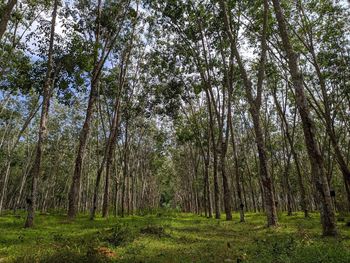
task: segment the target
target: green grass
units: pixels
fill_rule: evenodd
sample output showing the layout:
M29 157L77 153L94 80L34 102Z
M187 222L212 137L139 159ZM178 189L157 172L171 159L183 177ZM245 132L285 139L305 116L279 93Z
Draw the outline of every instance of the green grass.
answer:
M123 218L112 218L106 219L98 218L94 221L90 221L87 216L81 215L73 222L68 221L64 215L37 215L35 223L35 227L31 229L24 229L24 213L19 219L10 214L0 217L0 262L151 262L225 262L308 263L350 263L350 227L346 227L344 221L338 224L341 236L337 238L325 238L320 235L321 231L318 214L312 214L310 219L304 219L301 213L287 218L286 214L280 215L279 227L270 229L265 227L265 215L249 213L246 216L247 223L238 223L238 214L234 214L232 223L221 220L210 219L190 214L171 213L162 215L134 216ZM100 250L107 250L110 255L105 255Z

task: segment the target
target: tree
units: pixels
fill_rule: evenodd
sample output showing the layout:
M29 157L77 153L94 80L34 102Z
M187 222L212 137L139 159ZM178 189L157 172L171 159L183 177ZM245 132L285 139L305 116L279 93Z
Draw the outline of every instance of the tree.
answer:
M91 85L88 104L84 123L80 133L79 142L75 164L75 167L69 194L68 217L72 219L76 216L78 203L83 160L88 139L90 131L90 127L94 111L95 105L99 95L98 90L99 82L102 70L115 44L123 25L123 22L127 13L128 6L130 5L130 1L124 1L117 5L112 4L108 10L108 6L103 10L102 0L98 0L97 7L95 10L96 17L95 24L93 31L95 37L93 57L93 68L91 74L90 87ZM111 12L109 17L114 21L105 21L109 12ZM113 24L113 23L117 24L116 29Z
M268 10L268 1L264 1L264 16L263 28L261 38L261 53L258 76L257 87L257 93L256 98L253 97L252 86L252 82L249 78L238 50L235 38L232 32L231 24L227 8L227 4L222 0L220 2L220 3L224 18L227 34L230 40L232 51L236 59L246 92L246 96L250 107L250 112L252 116L256 138L256 143L258 148L260 165L260 174L264 189L265 199L265 204L267 216L267 222L268 226L273 226L277 225L277 216L272 183L268 170L264 138L261 126L259 113L261 105L261 96L263 85L265 70L267 43Z
M46 75L43 88L43 98L40 122L38 133L38 138L36 148L36 152L34 162L30 172L31 182L31 195L27 198L28 212L27 218L25 223L25 227L32 227L34 223L35 210L37 205L37 189L38 181L40 174L43 147L47 136L47 123L49 111L50 99L52 92L53 82L55 81L54 76L53 53L55 33L57 12L59 2L56 0L54 2L52 16L50 32L50 36L48 53L47 62L47 68Z
M316 187L319 194L319 198L321 207L321 219L324 235L335 236L337 233L335 215L328 182L324 169L323 163L323 159L316 141L314 123L310 113L308 103L304 91L304 86L302 73L300 72L298 64L298 56L295 52L290 42L284 15L279 0L273 0L273 4L279 28L279 31L288 60L288 64L294 87L296 96L296 102L302 123L305 140L312 170L313 178Z

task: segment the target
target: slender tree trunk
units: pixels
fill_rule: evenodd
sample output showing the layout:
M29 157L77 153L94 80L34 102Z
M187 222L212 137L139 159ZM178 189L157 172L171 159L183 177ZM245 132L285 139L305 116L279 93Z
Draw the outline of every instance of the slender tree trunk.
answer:
M239 166L238 156L237 153L237 149L235 141L235 137L232 121L230 118L229 123L230 127L229 127L231 130L231 140L234 158L234 163L236 188L238 200L239 204L238 204L240 215L240 222L245 222L244 210L244 206L242 198L241 181L240 179L241 177Z
M21 201L22 195L26 181L28 173L28 170L29 164L24 171L23 173L21 182L19 191L16 201L14 203L14 208L13 206L14 213L16 213L16 209L17 210L19 206Z
M6 193L6 189L7 189L9 175L10 173L11 161L8 161L4 178L1 194L0 203L0 216L1 214L3 209L3 205Z
M220 129L220 134L219 138L221 145L220 150L221 148L220 160L221 172L223 185L224 199L224 208L226 216L226 220L232 220L232 215L231 211L232 207L231 200L231 193L229 185L229 182L226 169L226 158L228 147L228 142L230 134L230 124L232 116L231 115L232 111L231 107L232 91L232 81L227 81L228 90L227 103L227 108L226 127L224 135L223 132L224 121L225 103L225 98L223 99L222 112L222 120L223 121L219 122L221 127ZM225 97L225 91L223 95ZM232 73L232 71L229 72Z
M212 218L212 216L213 210L212 212L211 197L210 183L209 178L209 159L210 157L209 146L208 144L207 155L204 161L205 169L205 183L206 191L207 195L206 202L208 209L208 217L211 218ZM209 141L209 138L208 139Z
M129 163L128 158L129 155L128 150L128 120L126 120L125 127L125 140L124 147L123 166L123 174L122 187L121 206L121 216L124 217L125 213L125 202L126 186L126 182L128 174L128 167Z
M294 117L293 127L292 135L290 131L288 122L280 104L277 99L276 89L274 88L272 93L278 114L279 114L283 124L284 124L284 133L290 147L291 153L293 156L294 161L297 172L299 188L300 192L301 202L301 207L304 212L304 217L309 217L307 203L306 196L306 192L300 166L299 156L295 150L294 143L294 136L295 122L296 114Z
M130 40L123 56L120 73L119 80L119 92L115 100L114 110L114 114L107 146L108 146L106 164L106 172L104 194L103 199L102 214L103 218L108 216L109 200L109 183L110 179L111 167L118 131L119 122L120 114L120 97L124 89L125 79L128 67L130 55L133 47L134 35L137 22L139 3L137 0L136 14L137 13L136 17L134 19L132 33Z
M321 207L321 219L323 230L323 235L329 236L333 236L337 235L337 231L334 207L331 199L329 186L326 174L325 173L323 165L323 157L320 152L319 147L316 140L314 123L310 113L308 103L304 92L303 77L299 69L298 62L298 58L290 42L285 19L279 0L273 0L273 3L277 21L284 48L288 59L288 64L295 90L297 107L301 117L305 140L310 161L313 178L318 194Z
M27 218L25 223L25 227L32 227L34 222L35 211L37 203L37 186L40 173L43 147L47 136L47 123L49 110L50 98L50 90L53 83L53 53L55 30L56 20L58 4L58 0L55 0L52 15L51 27L50 32L50 40L48 53L48 57L46 77L43 89L43 99L41 116L40 121L38 139L36 149L36 153L34 163L31 169L30 174L32 180L31 183L31 195L27 198L28 212Z
M90 94L89 97L87 109L83 127L80 133L76 159L75 160L75 165L74 172L70 189L68 199L68 218L74 219L78 210L79 195L80 191L81 177L83 165L83 161L90 131L92 118L94 113L95 104L98 98L98 90L99 80L101 72L104 62L104 58L98 58L98 54L100 38L100 28L101 4L101 0L98 0L97 11L95 40L94 57L94 67L92 73Z
M312 26L310 23L309 19L305 13L304 9L301 2L299 3L303 19L303 24L307 30L308 43L304 42L304 46L308 49L311 55L316 74L318 78L322 96L323 98L324 112L321 114L325 122L326 131L330 139L334 152L336 159L342 173L346 191L348 204L348 209L350 209L350 169L347 164L346 159L341 150L338 141L334 128L331 115L331 104L327 93L326 80L323 74L319 65L316 52L314 46L314 40Z
M95 186L93 201L93 204L90 217L91 220L94 219L96 208L97 210L97 205L98 191L102 173L106 163L106 172L105 185L103 201L102 210L102 216L105 217L108 215L108 210L109 188L109 179L111 170L111 166L114 152L117 135L117 128L118 128L120 112L119 113L120 103L120 99L121 91L122 87L119 87L119 91L115 99L114 112L111 127L110 133L106 144L102 162L100 165L97 175Z
M284 182L286 192L287 208L287 214L288 216L292 216L292 211L291 202L292 197L290 181L289 174L290 167L291 153L287 151L287 160L285 160L284 165L283 184Z
M109 196L109 180L111 169L111 167L113 156L115 149L116 140L118 132L119 118L120 114L119 110L120 106L120 99L116 97L115 107L115 111L113 119L112 124L109 141L108 145L109 145L107 154L106 171L105 188L103 201L102 214L103 218L108 216Z
M253 208L255 213L259 210L256 203L256 200L254 188L252 184L252 178L250 177L248 179L249 181L249 185L251 193L253 205Z
M258 76L257 91L257 95L255 99L253 98L252 87L252 83L249 78L236 45L236 42L232 32L231 25L227 9L227 4L224 0L220 0L221 7L223 12L226 31L230 39L232 51L236 59L242 78L246 93L247 98L250 108L249 110L252 116L259 158L260 174L261 179L264 190L265 207L267 216L267 222L268 226L277 226L277 214L273 189L273 184L270 176L268 172L266 151L263 132L261 127L260 116L261 97L263 81L265 73L265 66L267 45L266 40L267 35L268 1L264 0L264 13L263 30L261 40L261 55Z
M98 197L98 192L99 186L101 179L105 162L106 156L105 154L102 161L102 162L99 167L97 173L96 179L94 187L94 192L93 197L91 210L90 215L90 220L92 220L95 218L95 214L97 209Z
M118 190L119 186L118 179L118 171L116 167L115 171L115 185L114 189L115 187L114 203L114 216L116 217L118 213L118 200L119 202L118 196L119 192ZM116 163L116 162L117 161L113 162ZM116 164L114 165L116 166Z
M79 142L77 154L75 161L75 167L72 182L70 189L68 201L69 201L68 208L68 217L72 219L75 217L78 210L79 193L80 191L81 177L83 165L83 160L91 127L91 123L94 111L95 103L98 97L97 92L97 79L92 84L91 88L85 120L79 138Z
M319 81L323 97L325 111L324 113L324 117L326 125L326 130L330 139L335 155L337 161L343 176L344 183L346 187L347 199L348 203L348 207L350 210L350 170L346 162L338 143L338 140L335 133L331 117L331 113L329 100L327 92L325 80L321 72L321 70L318 64L315 52L312 45L311 51L314 62L314 64Z
M220 198L218 178L217 173L218 167L217 160L218 162L217 150L214 127L214 122L211 103L211 99L208 90L206 89L207 104L209 115L210 134L210 138L212 143L213 161L213 168L214 188L214 193L215 213L215 217L216 219L220 219Z
M226 172L226 166L225 161L226 159L227 145L225 141L222 142L220 159L221 173L223 182L224 202L224 207L226 216L226 220L230 221L231 219L232 221L231 204L231 195L229 187L228 178Z

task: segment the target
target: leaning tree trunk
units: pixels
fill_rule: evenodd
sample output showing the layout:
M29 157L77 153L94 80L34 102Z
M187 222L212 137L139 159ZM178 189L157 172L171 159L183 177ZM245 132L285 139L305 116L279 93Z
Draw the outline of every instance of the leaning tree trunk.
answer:
M313 63L316 70L316 73L318 77L320 85L324 103L324 110L325 108L324 117L326 125L326 130L329 136L335 155L337 161L340 169L342 173L345 186L347 195L348 207L350 209L350 170L339 146L338 140L335 133L331 117L331 113L330 104L327 92L326 83L320 68L318 64L317 58L314 49L312 41L310 46L311 46L310 51L312 55L314 63Z
M261 40L261 53L257 86L257 94L255 99L253 98L252 83L249 78L238 50L231 26L231 25L227 9L227 4L224 0L220 0L221 8L223 12L224 20L227 34L231 43L231 48L237 62L246 92L246 96L250 107L249 111L252 117L258 151L260 171L260 175L264 191L265 209L266 209L267 221L268 226L277 226L277 214L273 189L273 185L271 177L268 171L267 162L267 156L265 146L264 137L260 121L260 115L261 97L263 81L265 73L265 68L267 44L266 38L267 36L268 2L267 0L264 1L264 13L263 30Z
M242 196L242 191L241 182L240 177L241 179L240 173L239 164L238 160L237 149L235 141L234 132L232 121L232 120L229 121L231 132L231 140L234 158L235 174L235 178L236 188L239 205L238 204L240 215L240 222L245 222L244 207ZM255 204L255 199L253 203Z
M105 61L105 57L98 58L98 52L100 41L100 37L101 23L100 19L101 15L101 1L103 0L98 0L97 8L96 27L94 54L94 67L92 73L90 94L89 96L88 105L84 122L83 127L80 133L77 154L75 161L75 165L74 172L70 189L68 199L68 218L72 219L75 218L78 208L79 196L82 170L83 166L83 161L88 140L90 132L90 127L94 112L95 104L98 98L98 91L99 79L101 74L101 70Z
M129 59L131 54L134 38L134 34L137 20L136 17L133 24L132 35L130 39L130 42L127 47L124 54L120 69L119 82L119 91L115 99L114 108L114 113L110 133L107 146L108 148L106 152L107 156L106 163L106 169L105 186L103 199L102 214L103 218L108 216L109 199L109 185L111 169L111 166L117 138L118 130L120 115L120 98L124 89L126 75L129 63ZM138 13L138 4L136 13Z
M106 171L105 188L103 200L102 214L103 218L108 216L109 196L109 180L111 169L112 160L116 142L118 131L119 118L120 114L119 110L120 106L120 98L118 97L115 102L115 109L110 135L108 141L108 147L106 165ZM119 97L120 95L122 93L119 93ZM122 87L119 88L122 89Z
M123 175L122 184L121 203L121 216L124 217L125 213L125 199L126 183L126 179L128 175L128 166L129 162L128 143L128 120L126 117L125 132L124 153L123 158Z
M220 134L219 139L221 144L220 165L223 185L224 201L224 208L226 216L226 220L232 220L231 203L231 193L229 185L229 182L226 170L226 158L228 147L228 142L230 134L229 124L231 120L231 110L232 88L232 81L229 77L227 83L228 88L227 103L227 108L226 127L224 135L223 132L224 121L225 103L225 98L223 99L222 114L222 118L221 122L218 121L220 126L219 130ZM225 97L225 91L223 95ZM232 71L229 72L232 73Z
M284 125L284 129L285 137L286 137L294 160L297 173L299 188L301 200L301 207L304 212L304 216L305 218L309 217L308 208L306 197L306 192L302 175L300 165L299 157L295 149L294 144L294 137L295 121L296 115L294 115L294 120L292 130L292 132L290 132L289 126L285 113L284 113L280 104L277 99L277 95L274 87L272 93L276 107L277 111L280 116L281 120Z
M214 193L215 213L215 217L216 219L220 219L220 212L219 187L217 171L218 169L218 164L217 147L215 139L214 122L210 96L208 91L206 88L207 105L209 113L210 133L210 138L212 142L213 160L213 169L214 189Z
M95 183L94 188L94 192L93 196L92 205L90 213L90 220L92 220L95 218L95 214L97 209L98 195L98 191L104 167L106 159L106 154L105 154L101 163L98 169Z
M6 192L8 181L9 175L10 173L11 161L8 161L7 163L6 170L4 178L3 183L1 194L0 203L0 216L2 211L5 198Z
M43 88L43 99L41 116L40 121L38 138L35 157L33 165L30 171L31 183L31 195L27 198L28 212L27 218L25 223L25 227L32 227L34 223L34 219L37 202L37 186L40 173L43 145L46 139L47 135L47 123L49 110L50 98L50 93L51 85L53 85L53 55L54 41L56 20L58 4L58 0L55 0L54 4L54 8L52 13L52 17L50 33L50 40L48 54L48 59L46 77L45 82Z
M211 197L210 182L209 177L209 173L210 157L210 153L209 134L208 135L207 137L208 143L205 157L203 154L204 164L204 169L205 173L204 176L206 192L206 198L205 200L208 211L208 218L212 218L213 208L212 210ZM209 129L208 128L208 133L209 133Z
M226 173L226 165L225 160L226 162L227 144L227 139L223 139L221 147L220 164L222 178L223 182L224 202L224 207L226 216L226 220L228 221L232 220L231 205L231 192L229 186L228 177ZM226 138L230 137L227 131ZM228 127L227 130L228 132Z
M303 24L308 30L307 34L308 40L308 44L304 42L304 46L309 50L317 76L319 81L319 85L321 89L321 93L323 98L324 112L321 114L325 122L326 130L331 142L337 162L342 173L346 191L348 204L348 209L350 209L350 168L349 168L345 157L341 151L332 120L331 113L331 103L329 97L327 93L326 80L324 75L321 70L317 57L314 45L314 40L312 26L307 16L301 2L300 4L300 10L303 17Z
M75 217L78 209L78 203L79 197L81 176L82 172L83 160L88 139L90 131L91 122L93 117L94 109L98 96L97 86L98 84L98 76L94 76L93 81L91 87L87 110L85 119L82 130L81 130L79 138L79 143L78 147L77 156L75 160L75 167L72 182L70 189L68 201L68 217L72 219Z
M292 46L289 39L289 35L283 12L279 0L273 0L273 3L280 34L283 44L283 46L287 56L289 69L295 89L297 107L301 118L306 146L310 161L313 179L318 193L321 211L321 221L323 229L323 235L329 236L333 236L337 235L337 231L334 207L331 199L329 186L326 173L325 174L323 163L323 158L316 140L314 123L310 112L306 96L304 92L303 76L299 68L297 55Z

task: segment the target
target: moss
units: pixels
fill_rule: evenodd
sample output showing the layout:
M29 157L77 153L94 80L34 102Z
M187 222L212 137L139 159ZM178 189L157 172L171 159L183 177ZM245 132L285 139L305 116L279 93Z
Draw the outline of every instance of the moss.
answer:
M337 222L342 236L335 238L325 238L321 237L320 219L318 214L312 214L310 219L303 218L302 213L296 213L292 216L281 215L279 226L275 228L265 228L265 216L261 214L246 213L246 223L239 223L239 214L234 214L231 222L206 218L190 214L173 213L172 216L147 215L142 217L137 216L103 219L98 217L95 221L90 221L87 216L81 215L74 222L69 221L62 215L37 215L35 227L31 229L23 229L24 216L18 217L7 215L0 218L0 262L168 262L252 262L256 263L273 262L303 262L307 263L326 262L350 262L350 229L345 222ZM128 242L118 242L117 246L106 237L109 232L117 227L118 233L113 232L115 240L119 239L118 232L123 233L122 239ZM103 249L114 256L110 257L95 252Z

